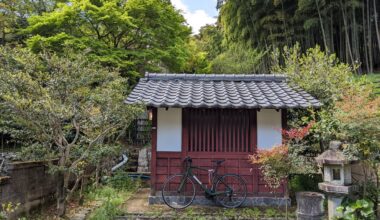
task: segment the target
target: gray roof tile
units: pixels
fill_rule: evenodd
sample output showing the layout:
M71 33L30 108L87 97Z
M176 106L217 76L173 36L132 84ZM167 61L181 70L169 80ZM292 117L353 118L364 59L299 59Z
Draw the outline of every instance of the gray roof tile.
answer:
M297 108L320 107L321 103L309 94L302 90L289 87L286 81L286 77L282 75L260 75L244 74L240 75L230 74L161 74L147 73L144 79L142 77L125 102L128 104L133 104L142 103L148 106L157 107L190 107L199 108L203 107L208 108Z

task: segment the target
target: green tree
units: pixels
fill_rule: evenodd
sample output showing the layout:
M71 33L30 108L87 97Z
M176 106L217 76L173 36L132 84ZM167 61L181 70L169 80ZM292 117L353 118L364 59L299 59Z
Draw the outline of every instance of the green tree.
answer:
M335 53L339 59L353 66L363 64L356 71L373 72L376 67L380 65L380 44L379 17L380 5L376 4L376 0L367 0L363 1L357 0L298 0L294 1L290 0L272 0L268 1L264 0L226 0L220 9L219 19L223 28L225 36L225 40L229 43L236 42L250 45L252 48L256 48L260 50L268 50L268 48L283 48L283 46L293 46L296 42L300 42L302 52L321 44L323 50L330 53Z
M0 97L1 103L0 107L8 113L7 117L25 130L24 142L28 151L33 152L32 146L38 146L38 150L43 153L42 158L49 161L50 172L57 175L61 181L57 188L57 208L60 216L65 214L66 204L81 182L86 169L90 165L100 167L105 159L117 153L120 146L118 141L129 124L141 112L141 108L137 106L126 106L123 102L126 94L127 80L116 71L103 68L98 64L89 62L84 56L80 55L69 58L65 56L61 57L50 53L34 54L25 49L13 49L0 47ZM69 183L74 178L75 183L72 187ZM52 161L58 159L57 164Z
M42 13L52 11L55 7L58 1L64 2L64 0L2 0L0 3L0 44L4 45L8 43L21 43L26 35L22 33L19 30L27 27L28 25L27 18L33 15L41 15Z
M201 28L199 33L196 37L199 41L199 43L201 50L207 53L207 58L210 62L212 60L224 51L224 48L222 44L223 40L223 34L220 25L216 24L214 25L206 25L202 27Z
M210 63L208 58L207 57L207 52L203 51L200 47L201 47L201 42L198 38L193 37L189 40L188 45L189 57L187 58L186 65L184 71L184 72L191 73L210 73Z
M229 45L229 48L225 51L217 56L216 58L212 60L211 65L211 73L239 74L262 73L265 71L263 65L263 61L267 52L265 51L263 52L259 50L245 47L239 44Z
M380 97L373 96L373 92L372 88L365 87L359 90L346 90L341 100L336 103L336 108L333 115L340 123L340 138L348 143L344 150L345 150L347 154L360 159L367 171L364 170L362 184L364 185L363 190L363 198L371 200L375 205L375 210L378 210L380 191Z
M299 43L293 47L284 47L283 52L281 56L278 50L272 53L272 58L274 62L271 72L276 73L282 73L288 76L292 85L300 87L321 101L326 106L333 105L335 101L339 100L342 96L343 92L356 85L354 82L356 80L353 73L354 69L349 65L339 61L336 55L323 52L319 46L309 49L303 54Z
M118 67L122 74L130 78L131 83L134 83L138 76L146 71L181 71L184 67L187 55L186 43L191 31L185 24L183 16L171 5L170 1L163 0L73 0L66 3L58 4L54 11L30 17L28 20L30 25L23 31L31 36L26 43L35 52L40 52L44 47L61 54L64 46L71 47L77 54L86 51L91 60L98 61L104 66Z

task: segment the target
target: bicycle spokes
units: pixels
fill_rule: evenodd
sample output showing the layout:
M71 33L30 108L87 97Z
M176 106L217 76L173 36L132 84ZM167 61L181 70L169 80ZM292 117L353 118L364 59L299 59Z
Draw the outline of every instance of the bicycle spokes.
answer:
M195 196L195 187L193 182L190 178L186 177L183 176L185 175L174 175L169 178L164 185L162 192L162 196L165 203L169 206L173 208L178 209L184 208L191 204Z
M245 200L247 191L245 182L244 181L240 176L232 174L228 174L221 177L216 184L216 188L215 190L220 193L216 196L216 200L222 205L226 207L237 207L241 205Z

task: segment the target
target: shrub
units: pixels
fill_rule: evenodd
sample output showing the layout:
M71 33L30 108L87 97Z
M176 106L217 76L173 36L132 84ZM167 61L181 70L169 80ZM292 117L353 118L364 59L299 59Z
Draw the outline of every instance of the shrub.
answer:
M337 211L338 213L341 217L338 216L334 219L339 220L368 220L375 219L374 206L374 204L370 201L363 199L360 200L343 202L342 206L337 207Z
M118 190L134 191L135 190L141 186L141 180L139 179L135 180L128 176L128 173L127 173L123 171L118 171L111 177L106 181L107 185L108 185Z
M289 185L292 196L294 196L295 192L304 191L318 191L318 183L323 181L322 178L321 174L295 174L297 175L292 175L290 178Z

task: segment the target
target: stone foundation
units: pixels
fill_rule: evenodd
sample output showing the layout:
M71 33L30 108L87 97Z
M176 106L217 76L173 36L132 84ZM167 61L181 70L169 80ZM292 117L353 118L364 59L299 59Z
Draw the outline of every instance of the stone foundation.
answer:
M256 206L265 207L284 207L287 203L289 207L291 204L291 200L282 197L278 198L274 197L247 197L245 201L242 205L242 207L258 207ZM196 196L192 204L194 205L207 206L218 206L218 204L211 199L207 199L206 197L202 196ZM158 204L164 204L164 202L162 198L162 196L158 195L154 196L149 196L148 201L149 201L149 205Z

